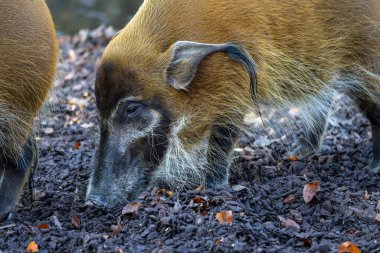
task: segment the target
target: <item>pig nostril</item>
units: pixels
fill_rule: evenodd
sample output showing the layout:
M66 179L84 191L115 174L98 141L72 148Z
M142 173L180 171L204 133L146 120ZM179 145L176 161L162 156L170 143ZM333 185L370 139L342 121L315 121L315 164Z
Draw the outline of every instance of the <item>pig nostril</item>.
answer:
M100 197L96 196L89 196L87 199L87 201L85 203L86 206L94 206L105 207L106 205L106 204Z

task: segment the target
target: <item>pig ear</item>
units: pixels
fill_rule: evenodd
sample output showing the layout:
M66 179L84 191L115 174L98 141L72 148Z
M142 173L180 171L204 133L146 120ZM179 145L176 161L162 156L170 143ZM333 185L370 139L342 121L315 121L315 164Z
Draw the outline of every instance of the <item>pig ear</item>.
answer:
M219 44L208 44L185 41L179 41L174 44L170 62L166 70L166 80L168 84L177 89L186 90L194 78L196 74L199 64L208 56L214 53L221 52L226 53L230 58L243 64L246 68L250 76L251 92L252 96L256 97L256 84L255 65L254 61L248 52L242 47L236 44L231 43Z

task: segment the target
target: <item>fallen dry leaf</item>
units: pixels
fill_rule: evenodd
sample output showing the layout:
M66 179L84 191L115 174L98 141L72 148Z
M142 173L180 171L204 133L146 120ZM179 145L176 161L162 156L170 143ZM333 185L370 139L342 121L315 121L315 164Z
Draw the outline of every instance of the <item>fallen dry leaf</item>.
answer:
M299 161L298 160L298 158L294 156L288 156L288 159L293 162Z
M200 210L199 210L202 215L207 215L208 212L209 202L206 198L202 198L202 197L197 196L195 197L194 197L191 204L196 204L194 205L200 208Z
M26 252L30 253L34 253L39 252L39 249L37 243L35 241L31 241L28 245L26 249Z
M312 182L305 185L303 191L303 198L305 202L306 203L310 203L316 195L321 190L320 186L320 182L318 181L314 182Z
M123 227L119 221L117 225L112 225L111 228L112 231L115 236L118 236L121 232L123 228Z
M230 224L230 226L233 222L233 215L232 211L223 211L221 212L220 212L216 214L216 218L219 222L221 224Z
M122 215L129 214L138 214L138 211L141 206L142 206L141 203L137 202L133 202L129 204L128 204L124 207L122 211Z
M198 196L196 196L195 198L194 196L193 202L197 204L199 204L207 202L207 200Z
M80 228L80 218L77 216L73 216L71 219L71 220L72 223L75 227Z
M380 213L377 213L375 217L375 220L378 222L380 222Z
M282 217L283 216L278 216L279 220L281 221L281 225L285 227L291 227L297 230L298 232L300 229L300 227L294 220Z
M75 149L73 150L78 150L80 148L81 144L82 143L78 141L78 142L75 143L73 148Z
M36 227L41 230L46 229L50 228L49 227L49 225L47 224L42 224Z
M157 194L161 195L165 195L167 191L166 189L158 189L157 192Z
M286 197L283 201L283 202L287 204L292 202L293 200L294 202L295 196L294 194L290 194L290 195Z
M169 190L163 189L161 189L157 191L157 194L165 196L163 195L165 195L169 197L172 197L174 194L175 193Z
M354 244L351 242L347 241L347 242L342 243L339 247L338 253L361 253L360 249Z

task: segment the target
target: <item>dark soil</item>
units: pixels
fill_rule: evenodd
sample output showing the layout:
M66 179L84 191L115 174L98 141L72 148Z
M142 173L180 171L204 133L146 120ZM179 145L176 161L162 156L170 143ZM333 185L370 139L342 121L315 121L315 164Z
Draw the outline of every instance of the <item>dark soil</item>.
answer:
M342 95L337 99L320 154L307 161L296 161L292 159L284 159L286 151L295 145L296 132L282 127L284 120L273 121L270 132L281 130L287 138L279 138L271 142L266 141L262 132L253 120L250 129L242 137L231 172L231 186L213 190L200 188L185 192L169 192L153 190L142 195L132 207L139 210L130 210L122 216L123 205L110 211L84 206L84 197L94 149L93 142L96 137L97 122L94 95L95 64L114 32L111 28L102 27L94 31L82 31L74 37L60 37L61 61L55 91L36 123L40 155L39 165L34 174L32 192L26 187L17 210L9 220L0 224L0 252L24 252L31 241L35 241L41 252L265 252L337 252L339 244L350 240L364 252L380 252L380 222L375 219L380 207L380 176L372 174L365 167L371 158L371 140L368 121ZM322 189L311 202L306 204L302 197L305 184L319 180ZM220 224L215 215L222 211L233 211L233 224ZM288 227L280 219L289 219L296 223ZM275 113L267 112L267 118L277 118ZM264 138L266 145L259 145Z

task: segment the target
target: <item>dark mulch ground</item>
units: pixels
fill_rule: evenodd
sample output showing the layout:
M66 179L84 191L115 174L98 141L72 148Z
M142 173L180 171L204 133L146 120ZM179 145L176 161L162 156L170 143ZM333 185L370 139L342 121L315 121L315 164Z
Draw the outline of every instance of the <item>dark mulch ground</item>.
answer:
M138 201L141 205L136 213L121 215L122 207L111 210L103 210L84 206L84 196L94 148L92 143L96 132L96 111L93 95L95 64L113 33L112 29L100 28L94 31L83 31L71 38L65 37L60 38L62 56L55 95L49 100L48 107L37 122L37 132L40 151L40 162L33 179L34 189L32 194L26 189L13 219L0 224L0 252L24 252L30 242L35 241L42 252L201 252L209 251L220 252L337 252L338 245L345 241L352 241L364 252L380 252L380 224L375 218L380 209L379 198L380 176L373 175L364 168L371 157L371 146L368 121L343 97L334 106L334 114L323 144L321 155L314 157L309 162L291 161L283 158L287 149L292 146L293 138L280 138L264 146L256 145L264 139L259 130L242 136L240 156L236 158L231 174L231 187L214 190L199 189L181 193L176 192L171 196L164 192L147 192ZM313 181L320 181L321 190L311 203L306 204L302 198L304 185ZM232 225L223 225L214 217L221 211L232 211L234 219ZM290 219L298 224L299 228L284 226L280 219ZM294 131L288 131L288 137L295 137ZM280 120L273 126L281 125L284 120ZM276 114L267 113L268 118Z

